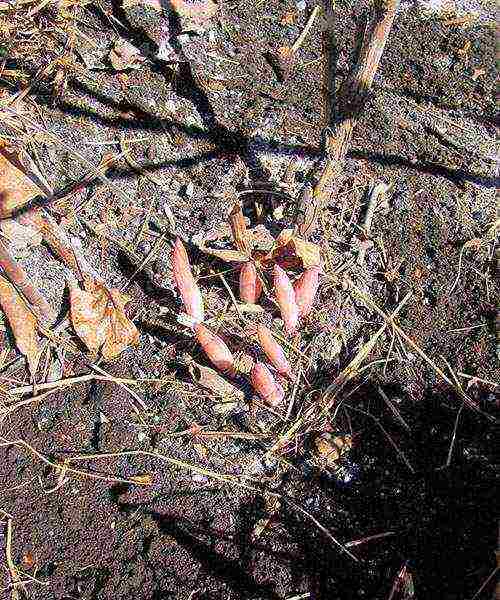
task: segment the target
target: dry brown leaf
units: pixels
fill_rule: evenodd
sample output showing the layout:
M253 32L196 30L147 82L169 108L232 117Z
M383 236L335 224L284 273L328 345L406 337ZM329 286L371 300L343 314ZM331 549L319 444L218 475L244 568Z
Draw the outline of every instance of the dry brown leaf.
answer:
M280 21L282 25L291 25L295 24L298 15L294 12L291 11L287 12L282 16L281 21Z
M287 267L300 267L306 269L312 267L321 265L320 248L315 244L305 240L294 234L294 229L284 229L276 239L274 248L268 258L276 259L283 263Z
M31 375L34 377L37 368L40 355L40 348L36 331L37 325L37 319L27 306L12 284L5 277L0 276L0 305L7 318L16 342L19 351L26 357Z
M293 53L291 47L287 46L282 46L278 48L278 56L283 60L287 60L291 58Z
M152 485L153 481L153 475L151 474L140 474L138 475L130 476L129 479L135 483L142 485Z
M7 218L13 216L17 210L24 206L28 206L29 202L42 193L41 189L26 173L26 169L14 153L9 151L0 143L0 218Z
M50 248L57 254L72 271L78 280L82 280L83 276L74 250L65 232L49 214L41 211L32 211L27 217L32 225L37 228Z
M197 29L206 27L209 21L216 13L218 8L216 3L211 0L170 0L170 6L180 19L182 30Z
M217 249L208 247L205 240L197 240L196 244L199 249L206 254L216 257L226 262L245 262L249 259L246 253L239 250L229 249Z
M192 360L189 365L189 371L194 381L223 401L223 403L214 404L214 409L220 413L229 411L236 406L238 402L244 402L244 392L223 378L213 369L198 364Z
M92 353L101 350L102 357L106 360L111 360L123 351L126 347L137 343L139 336L138 330L125 314L124 307L130 298L114 288L108 289L103 284L90 280L86 280L86 290L82 290L76 286L72 286L70 290L70 316L75 331Z

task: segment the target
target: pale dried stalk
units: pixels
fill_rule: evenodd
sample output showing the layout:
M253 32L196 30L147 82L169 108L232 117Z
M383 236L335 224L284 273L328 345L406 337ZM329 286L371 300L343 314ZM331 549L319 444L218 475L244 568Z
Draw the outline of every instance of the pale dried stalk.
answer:
M378 0L376 4L373 19L364 38L357 63L342 86L338 96L339 114L331 132L327 134L326 140L327 162L313 193L312 201L317 203L319 207L325 203L326 199L334 184L338 182L344 166L344 160L350 146L353 130L363 109L388 38L400 0Z
M51 308L47 302L36 288L31 284L25 271L14 258L10 253L4 243L0 241L0 270L5 276L24 297L30 304L37 316L42 318L47 322L51 322Z

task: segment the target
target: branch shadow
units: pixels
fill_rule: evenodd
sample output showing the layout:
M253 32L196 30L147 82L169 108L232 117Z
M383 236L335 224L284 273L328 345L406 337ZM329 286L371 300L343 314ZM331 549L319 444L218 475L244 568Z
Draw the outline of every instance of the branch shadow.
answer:
M256 595L264 600L280 600L281 596L275 591L275 584L271 582L267 583L257 583L256 579L249 573L247 568L238 559L234 560L226 558L223 554L213 549L212 544L201 541L197 535L189 531L190 522L177 516L170 516L155 512L149 513L162 535L174 538L178 544L191 554L193 558L202 565L210 575L224 582L231 587L232 591L242 598L254 597ZM206 529L202 534L207 535Z

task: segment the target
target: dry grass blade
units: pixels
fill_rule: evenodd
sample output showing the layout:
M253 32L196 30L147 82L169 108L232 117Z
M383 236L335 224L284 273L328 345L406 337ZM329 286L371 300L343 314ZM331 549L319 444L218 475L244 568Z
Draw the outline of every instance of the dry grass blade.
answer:
M243 252L248 256L250 256L250 246L248 241L248 237L246 225L241 205L238 202L233 208L229 216L229 220L234 241L236 246L239 251Z
M40 348L37 333L37 319L25 303L12 284L5 279L4 277L0 276L0 304L7 318L15 339L19 351L26 357L31 375L33 379L37 368L40 355Z
M39 211L29 213L27 218L38 230L42 235L45 241L49 246L63 261L72 271L79 281L83 281L84 278L74 250L70 242L65 233L57 223L48 213Z
M87 461L132 456L154 457L173 466L199 473L216 480L252 491L265 496L269 496L289 505L292 509L308 518L334 545L356 562L360 562L358 558L353 554L340 542L310 513L292 499L279 493L264 489L260 489L241 481L237 475L223 474L207 469L202 468L190 463L167 456L158 452L152 452L140 450L134 450L112 453L80 455L66 458L64 463L57 463L48 459L24 440L10 440L0 437L0 447L15 446L26 449L33 455L47 465L58 471L64 470L66 474L71 473L99 480L140 485L149 485L149 480L145 484L141 478L137 481L98 474L69 466L73 461Z
M461 386L447 376L441 368L435 364L435 363L395 322L393 318L387 315L350 280L346 279L350 290L363 301L366 305L374 310L380 315L392 326L394 330L421 358L427 364L452 388L468 407L481 414L489 420L495 422L494 417L485 413L479 407L464 391Z

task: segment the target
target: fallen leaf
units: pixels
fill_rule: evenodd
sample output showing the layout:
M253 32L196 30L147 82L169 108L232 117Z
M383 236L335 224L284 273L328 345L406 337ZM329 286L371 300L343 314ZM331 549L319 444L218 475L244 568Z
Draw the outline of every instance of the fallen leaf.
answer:
M15 288L29 304L29 307L32 308L37 316L42 318L46 321L51 321L52 317L52 311L50 306L42 295L33 285L29 279L27 274L23 268L10 253L4 243L0 240L0 270L6 278Z
M37 211L31 213L28 217L33 226L37 228L50 248L57 254L72 271L79 281L84 279L74 250L69 239L63 229L48 213Z
M28 205L33 199L41 194L42 190L38 184L27 174L28 170L24 166L14 152L9 151L0 141L0 218L5 218L12 217L20 208Z
M183 32L192 29L200 29L207 25L208 21L215 16L218 7L216 3L211 0L170 0L170 5L181 21L181 28Z
M243 402L244 398L244 392L226 380L213 369L198 364L192 360L189 365L189 371L194 381L220 399L224 402L216 404L217 412L227 412L236 406L238 402Z
M466 40L463 46L457 50L457 53L462 56L467 54L470 50L472 45L472 43L470 40Z
M129 479L135 483L142 485L152 485L153 481L153 476L150 474L140 474L138 475L130 476Z
M93 280L86 280L86 289L83 290L73 284L70 289L70 314L72 323L76 333L91 352L101 351L102 357L106 360L111 360L123 351L126 347L137 343L139 336L138 330L125 314L124 307L130 298L114 288L108 289L102 284Z
M207 459L208 457L208 452L207 447L203 445L198 443L193 443L193 447L196 451L201 459Z
M217 249L207 246L205 240L199 240L196 244L199 249L206 254L213 256L222 260L226 262L245 262L249 259L246 253L239 250L229 249Z
M270 254L267 258L283 263L286 268L303 268L305 269L316 266L320 266L321 262L320 249L316 244L305 240L294 234L294 230L290 229L284 229L276 239L274 247Z
M115 43L109 54L109 59L113 68L117 71L123 71L127 69L138 69L146 59L141 53L139 49L126 40L120 38Z
M40 355L40 348L36 331L37 327L37 320L35 316L27 306L13 285L6 279L0 275L0 305L7 318L19 350L26 358L31 375L34 377L37 368Z
M471 77L475 81L480 77L486 74L486 70L483 68L475 68Z
M278 48L278 53L279 57L283 60L288 60L293 55L291 47L287 46L282 46Z

